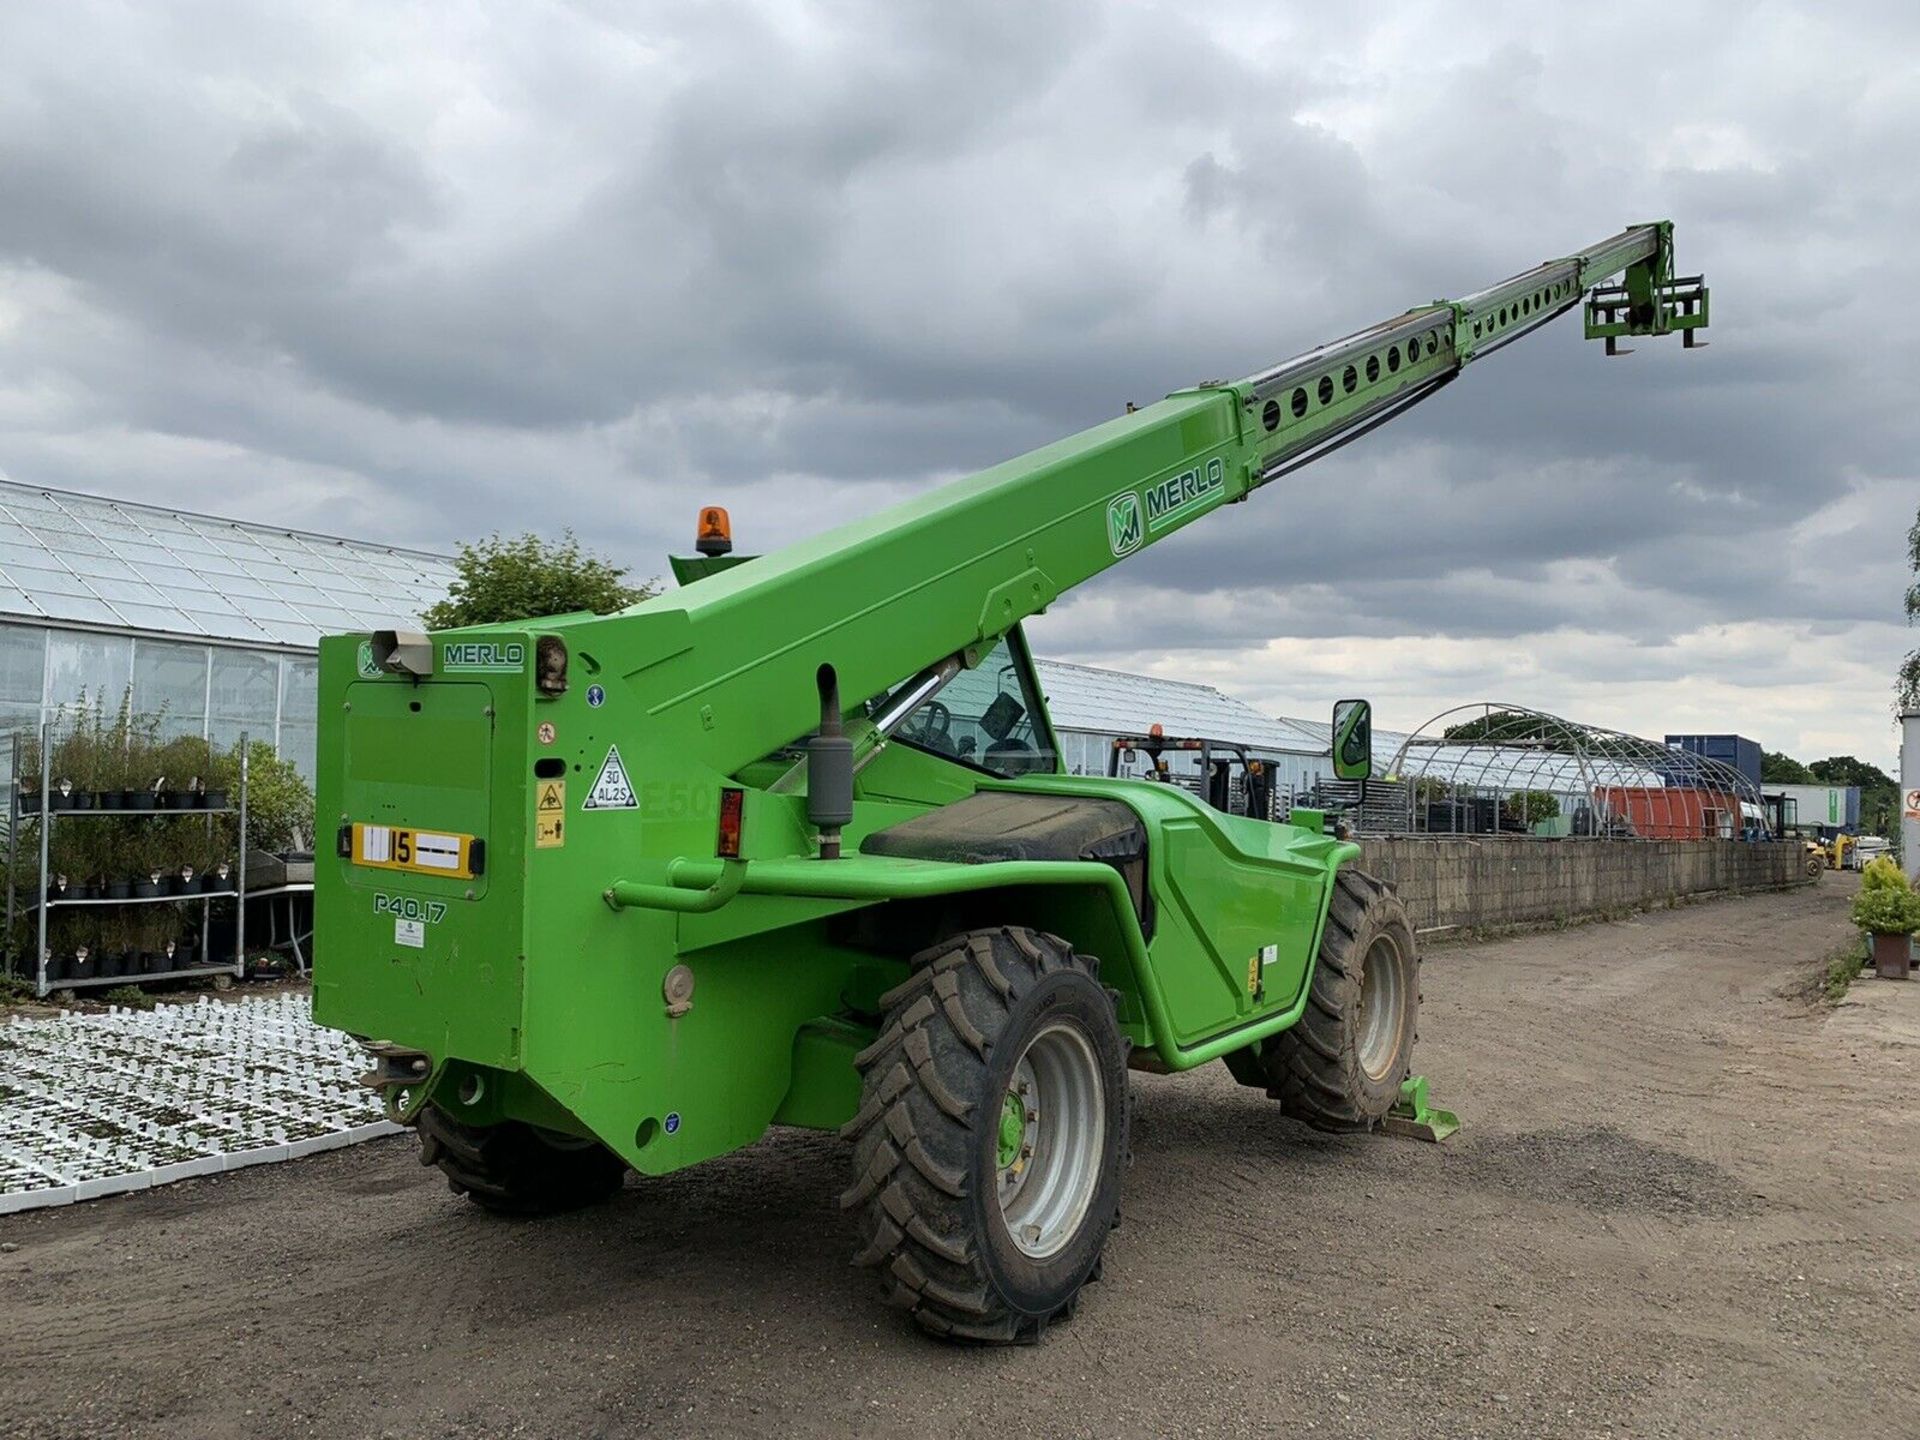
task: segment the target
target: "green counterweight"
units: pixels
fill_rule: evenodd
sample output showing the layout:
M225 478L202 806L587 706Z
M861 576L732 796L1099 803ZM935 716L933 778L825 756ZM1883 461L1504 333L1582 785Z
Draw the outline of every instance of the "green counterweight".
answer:
M1437 301L1236 383L1203 384L889 510L752 561L685 562L693 582L614 616L576 615L446 634L331 637L322 644L318 810L335 844L316 866L316 1017L375 1044L390 1106L413 1119L457 1186L500 1208L593 1198L624 1165L657 1175L751 1144L773 1124L850 1128L859 1174L848 1196L868 1243L862 1253L927 1329L995 1340L1027 1336L1064 1308L1096 1261L1119 1183L1103 1158L1125 1127L1124 1063L1177 1072L1219 1057L1313 1123L1377 1125L1408 1074L1418 962L1397 901L1374 881L1339 879L1359 851L1303 811L1300 824L1218 811L1179 785L1064 775L1020 626L1072 587L1403 411L1488 354L1624 275L1623 300L1588 318L1603 339L1704 325L1705 286L1673 280L1670 225L1659 221L1455 302ZM808 747L827 696L849 745ZM845 812L840 859L821 859L817 821ZM1310 1047L1331 1045L1341 1072L1315 1070ZM1351 1015L1318 1037L1314 1014Z

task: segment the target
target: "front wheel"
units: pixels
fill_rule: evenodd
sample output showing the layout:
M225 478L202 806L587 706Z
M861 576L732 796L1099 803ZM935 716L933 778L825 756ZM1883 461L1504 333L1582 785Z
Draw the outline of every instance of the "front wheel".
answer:
M916 957L913 976L882 998L886 1018L879 1037L856 1060L863 1075L863 1104L842 1132L854 1140L855 1183L842 1195L842 1207L857 1211L864 1244L854 1263L878 1271L888 1298L930 1332L949 1338L997 1343L1037 1340L1049 1321L1071 1311L1081 1288L1094 1274L1118 1208L1128 1123L1125 1045L1095 962L1057 937L1014 926L962 933Z
M1328 1131L1370 1130L1379 1124L1399 1097L1400 1087L1410 1072L1420 1001L1419 957L1405 907L1384 883L1365 873L1345 867L1338 872L1306 1009L1294 1027L1265 1042L1258 1055L1259 1071L1286 1114Z

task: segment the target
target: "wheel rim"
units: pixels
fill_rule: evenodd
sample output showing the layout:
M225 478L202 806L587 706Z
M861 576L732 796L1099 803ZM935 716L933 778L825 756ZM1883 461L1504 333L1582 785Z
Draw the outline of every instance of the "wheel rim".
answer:
M1363 966L1360 1004L1358 1052L1362 1069L1374 1080L1385 1079L1398 1061L1404 984L1398 948L1389 936L1381 935L1368 950Z
M1098 1187L1106 1126L1106 1105L1101 1073L1092 1045L1079 1028L1058 1021L1037 1033L1028 1043L1016 1065L1002 1105L997 1140L997 1192L1003 1219L1016 1248L1033 1259L1044 1259L1063 1249L1078 1231Z

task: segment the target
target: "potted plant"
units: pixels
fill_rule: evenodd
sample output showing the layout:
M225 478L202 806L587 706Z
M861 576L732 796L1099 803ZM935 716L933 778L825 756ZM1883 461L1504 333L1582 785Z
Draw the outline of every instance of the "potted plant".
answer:
M1872 950L1877 974L1883 979L1909 979L1912 937L1920 928L1920 895L1915 894L1902 870L1888 857L1883 856L1869 864L1863 873L1861 887L1852 904L1852 921L1872 936Z
M15 781L19 799L19 813L24 815L39 814L41 799L41 757L38 735L22 731L16 744Z
M211 767L211 752L208 742L200 736L179 736L159 747L156 759L163 780L159 793L161 808L182 809L196 808L206 787L206 777Z
M137 863L137 839L126 822L114 822L111 832L105 835L102 846L101 865L103 879L101 891L102 898L113 900L126 900L132 895L132 873Z
M162 883L165 873L161 862L149 854L134 872L131 884L131 899L148 899L158 897L162 892Z
M149 786L152 782L161 714L139 715L132 710L132 692L130 686L123 694L114 724L108 736L108 758L102 768L107 789L103 792L111 808L122 810L149 809Z
M64 705L56 718L55 729L60 732L51 749L51 769L61 800L54 808L91 809L96 805L98 792L108 783L107 776L115 760L115 743L101 706L83 692L70 712Z

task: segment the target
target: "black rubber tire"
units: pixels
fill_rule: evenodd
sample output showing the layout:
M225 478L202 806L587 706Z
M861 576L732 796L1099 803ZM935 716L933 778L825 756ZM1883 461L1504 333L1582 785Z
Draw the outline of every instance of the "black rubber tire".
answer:
M1420 958L1405 907L1389 887L1369 874L1347 867L1339 871L1305 1011L1297 1025L1266 1042L1260 1057L1271 1095L1282 1102L1283 1112L1319 1129L1340 1132L1372 1130L1387 1115L1411 1069L1420 1000ZM1361 1062L1361 999L1366 964L1399 965L1400 1011L1395 1052L1381 1075L1370 1075Z
M520 1121L509 1121L481 1128L462 1124L431 1103L419 1114L420 1164L442 1169L451 1190L487 1210L501 1215L534 1216L561 1212L608 1200L622 1188L626 1164L601 1144L564 1142Z
M855 1182L841 1197L842 1208L856 1212L862 1245L853 1263L877 1271L889 1303L906 1310L923 1329L949 1339L990 1343L1035 1343L1050 1321L1070 1315L1084 1284L1097 1277L1102 1251L1117 1216L1128 1137L1127 1045L1116 1024L1113 996L1097 982L1098 963L1058 937L1016 926L962 933L914 957L913 976L881 998L885 1017L879 1037L856 1058L863 1078L862 1108L840 1133L853 1140ZM1104 1125L1098 1173L1085 1214L1065 1246L1045 1260L1028 1257L1013 1242L997 1199L997 1132L1003 1097L1029 1039L1061 1019L1076 1027L1090 1044L1103 1092Z

